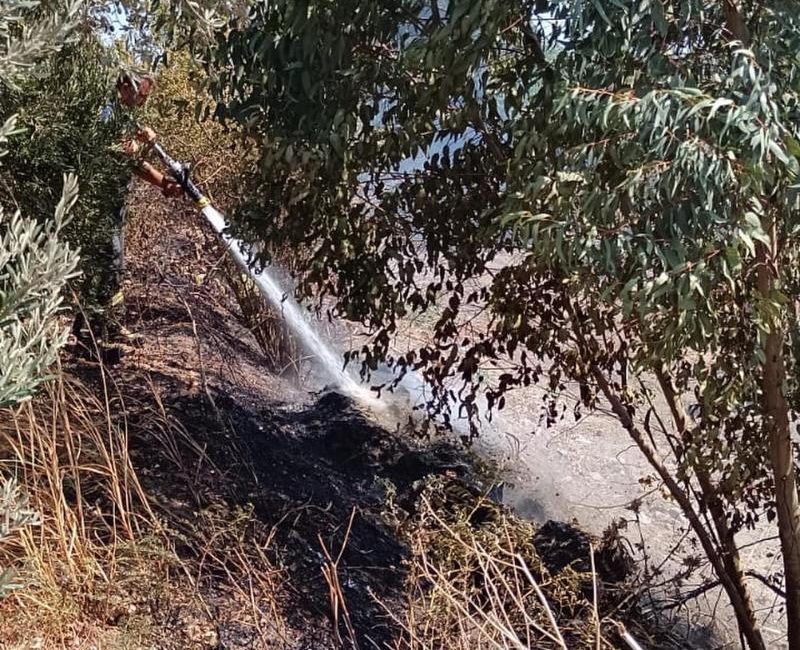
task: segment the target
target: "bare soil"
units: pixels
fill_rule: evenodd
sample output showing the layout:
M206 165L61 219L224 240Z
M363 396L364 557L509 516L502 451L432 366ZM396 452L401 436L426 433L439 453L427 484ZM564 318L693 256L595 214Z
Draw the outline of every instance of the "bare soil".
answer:
M115 631L113 648L200 648L309 650L341 647L390 648L401 631L386 611L403 612L408 552L403 536L384 518L387 485L394 486L397 501L412 509L422 478L440 476L464 486L473 495L490 494L491 480L472 455L446 441L430 443L399 436L381 426L347 398L317 386L267 372L255 339L241 324L236 305L218 273L223 254L192 211L178 204L166 205L161 197L144 188L136 188L126 240L125 325L134 335L119 343L121 363L106 369L120 396L119 418L125 417L134 465L176 553L166 590L145 585L135 606L124 610L109 624ZM590 535L571 525L549 522L531 539L552 571L586 564ZM344 600L334 603L323 575L327 555L340 558L335 567ZM69 370L100 385L100 367L96 361L75 359ZM614 561L600 577L615 583L627 579L626 563ZM677 647L654 627L647 633L645 647ZM345 607L356 635L353 640L346 626Z

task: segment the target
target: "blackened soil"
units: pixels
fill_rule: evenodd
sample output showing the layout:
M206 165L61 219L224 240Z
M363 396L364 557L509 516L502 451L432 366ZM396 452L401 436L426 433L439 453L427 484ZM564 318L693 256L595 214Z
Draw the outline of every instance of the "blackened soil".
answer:
M387 480L395 487L399 501L413 502L416 480L445 472L452 476L469 472L469 466L458 451L448 446L419 450L367 419L345 396L328 392L314 403L303 407L274 404L248 409L226 394L213 395L214 407L206 396L180 397L166 401L167 411L208 458L197 460L200 470L153 462L158 441L149 434L144 421L130 423L136 434L133 452L148 493L158 496L167 524L180 532L185 542L178 547L185 560L196 563L209 532L198 529L197 512L225 505L225 512L250 511L253 515L245 533L248 545L268 545L267 557L271 566L280 568L280 614L291 627L274 647L327 648L351 644L343 605L346 609L360 647L386 647L399 632L385 610L402 611L405 546L381 518ZM219 603L215 628L224 648L261 648L267 643L235 621L218 592L221 575L218 567L199 582L207 601ZM323 569L328 563L327 555L337 561L338 581L344 596L337 621Z

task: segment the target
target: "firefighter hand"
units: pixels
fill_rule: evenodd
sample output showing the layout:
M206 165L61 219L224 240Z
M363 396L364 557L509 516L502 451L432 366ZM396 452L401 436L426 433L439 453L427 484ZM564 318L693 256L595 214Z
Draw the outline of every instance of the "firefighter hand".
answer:
M149 127L143 127L137 134L137 139L141 142L147 144L153 144L156 140L157 137L155 131Z
M183 193L183 188L176 182L172 180L165 178L163 181L161 186L163 195L170 198L175 197L180 197Z
M135 140L127 139L122 142L122 148L125 154L132 158L136 156L139 152L140 148L139 144Z

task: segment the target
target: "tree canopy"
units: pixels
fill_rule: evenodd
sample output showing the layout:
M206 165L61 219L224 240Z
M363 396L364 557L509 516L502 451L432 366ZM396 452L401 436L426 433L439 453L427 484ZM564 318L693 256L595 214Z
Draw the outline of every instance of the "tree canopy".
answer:
M218 30L216 43L200 52L215 82L219 117L240 121L260 143L262 190L238 216L237 226L249 237L306 251L299 278L301 293L334 297L337 313L369 325L373 340L357 354L368 369L387 357L399 371L418 370L434 389L435 410L457 404L476 416L479 393L500 408L505 390L538 381L557 391L568 381L578 382L584 409L606 400L680 503L699 536L702 512L713 514L706 552L718 555L715 571L743 581L733 540L737 529L754 523L762 511L780 521L789 596L790 638L800 645L800 564L794 458L788 427L795 397L798 202L800 17L793 2L616 1L611 2L478 0L442 2L352 0L338 3L284 0L252 3L248 19ZM389 345L401 317L438 306L432 342L393 359ZM723 581L745 629L754 619L745 589ZM656 419L680 471L672 484L652 434ZM475 304L491 314L485 331L467 337L460 326ZM643 376L651 377L666 402L667 427L659 415ZM501 358L516 366L488 382L479 370ZM693 393L701 408L695 422L686 415L683 398ZM765 647L753 623L746 635L751 647ZM489 275L488 263L503 259L503 270Z

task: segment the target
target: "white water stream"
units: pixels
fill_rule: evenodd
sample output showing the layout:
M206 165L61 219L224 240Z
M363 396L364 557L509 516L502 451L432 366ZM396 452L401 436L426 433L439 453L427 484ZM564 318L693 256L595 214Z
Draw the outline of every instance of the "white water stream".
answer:
M331 382L348 395L360 401L373 405L377 400L369 390L355 381L343 368L343 361L320 337L307 320L303 310L292 298L285 293L267 269L251 268L243 242L226 233L226 218L210 204L201 210L203 215L223 242L241 270L253 279L262 294L283 316L288 326L297 338L306 352L314 357L320 368Z

